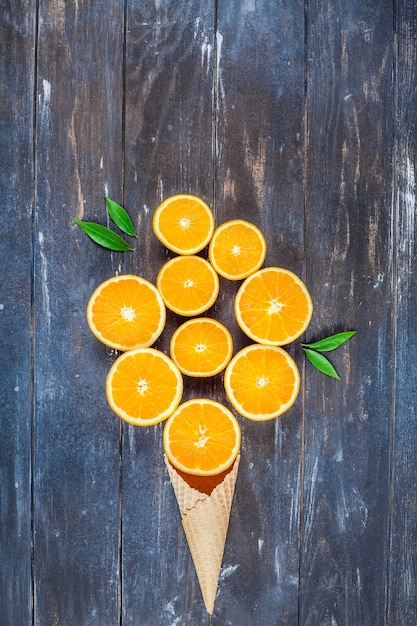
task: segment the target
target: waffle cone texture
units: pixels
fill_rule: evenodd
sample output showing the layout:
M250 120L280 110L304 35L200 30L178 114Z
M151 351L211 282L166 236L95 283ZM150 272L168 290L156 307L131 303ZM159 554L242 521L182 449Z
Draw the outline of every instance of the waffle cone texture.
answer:
M235 487L240 456L238 456L234 463L232 470L227 474L221 483L214 488L210 495L201 492L191 487L177 472L165 456L165 461L181 514L182 522L186 537L192 557L206 609L209 614L213 613L218 583L228 528L232 501Z

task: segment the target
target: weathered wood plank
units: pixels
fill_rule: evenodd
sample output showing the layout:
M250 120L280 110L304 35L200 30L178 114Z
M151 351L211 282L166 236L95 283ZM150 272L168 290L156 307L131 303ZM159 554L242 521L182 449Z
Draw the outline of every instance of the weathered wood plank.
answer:
M33 132L33 108L35 29L35 2L23 0L4 5L0 14L0 122L0 196L2 201L0 266L1 270L0 303L0 352L3 358L0 373L0 404L1 418L0 457L0 544L1 548L0 589L1 621L6 626L32 624L31 590L31 363L31 245L33 178L32 172Z
M124 17L123 2L111 0L91 0L60 2L40 0L36 140L36 187L34 333L35 346L34 363L35 424L34 433L34 524L35 624L84 625L119 625L119 453L120 427L107 405L104 391L105 377L113 355L91 335L86 323L84 310L94 287L118 269L119 258L92 243L73 222L75 217L106 223L104 193L119 201L122 193L122 118Z
M416 444L417 382L415 363L415 347L417 343L417 332L415 314L417 304L416 295L416 261L417 257L416 204L417 131L416 118L417 92L416 83L417 61L417 2L408 0L403 0L396 3L397 45L396 83L397 91L397 115L396 138L397 142L396 245L396 304L394 311L396 319L395 362L395 417L393 435L393 491L392 500L388 623L393 626L400 623L409 626L417 624L417 502L415 486L417 482Z
M100 281L120 271L134 271L152 280L168 255L152 234L151 215L161 198L179 191L198 193L214 206L218 222L238 216L253 220L264 230L269 245L266 263L286 266L305 276L316 306L308 339L347 328L357 328L358 336L331 356L343 381L328 380L305 364L306 388L293 410L278 421L260 425L241 420L244 437L242 458L213 624L289 624L413 626L417 622L415 456L416 379L412 352L415 344L415 144L417 0L397 0L395 49L392 0L309 0L305 3L265 0L202 0L197 2L114 0L4 1L0 17L0 138L2 221L2 281L0 288L0 347L5 365L0 371L1 621L8 625L208 624L173 493L162 460L162 426L141 430L122 425L106 404L103 380L116 355L99 344L87 329L84 313L89 294ZM74 216L106 223L104 192L125 205L141 233L134 254L114 255L95 246L73 224ZM213 313L231 327L237 349L247 341L234 324L232 305L236 286L222 280L222 293ZM204 394L224 401L221 376L207 383L187 381L186 396ZM167 352L170 334L181 318L171 316L158 346ZM289 348L303 370L303 357L297 345ZM34 290L31 295L31 243L34 247ZM33 495L31 489L31 424L33 420ZM396 104L392 77L396 70Z
M167 252L154 235L152 229L153 212L162 199L176 193L192 193L201 196L211 205L213 197L213 159L212 148L214 28L214 2L205 0L185 3L169 0L159 3L148 0L144 2L128 2L127 29L125 206L135 217L140 234L136 253L130 256L124 268L154 281L159 270L168 257ZM123 541L122 546L123 624L150 626L158 623L205 624L207 617L191 558L182 528L178 508L163 460L162 441L163 424L148 428L123 427ZM168 353L171 332L183 318L168 313L166 328L156 346ZM191 379L186 382L184 398L211 391L194 384Z
M391 398L392 220L393 91L392 86L393 49L392 2L316 2L308 2L307 40L307 165L306 196L307 246L306 251L307 281L311 289L316 309L308 340L345 329L356 329L359 335L330 357L342 377L341 382L326 378L308 366L307 372L301 604L300 624L385 624L386 603L387 529L388 525Z
M216 144L216 214L218 223L238 217L254 222L265 232L268 247L265 265L284 266L302 275L304 259L303 131L304 124L304 5L299 2L290 3L265 0L250 2L222 0L218 3L218 22L216 67L217 121ZM295 625L298 621L298 575L302 402L301 394L296 404L285 416L271 422L257 423L239 417L243 436L241 462L225 555L225 578L215 614L220 624ZM239 284L222 281L223 296L216 306L217 316L232 330L236 350L249 341L238 328L234 317L233 298ZM293 346L288 349L300 361Z

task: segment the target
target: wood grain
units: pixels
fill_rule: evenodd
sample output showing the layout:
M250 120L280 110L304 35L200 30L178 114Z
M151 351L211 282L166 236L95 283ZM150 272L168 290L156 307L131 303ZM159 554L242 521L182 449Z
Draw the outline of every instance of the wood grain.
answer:
M124 22L122 5L108 0L88 0L77 2L40 1L38 46L36 140L34 335L34 530L35 624L85 625L90 624L118 624L120 611L119 546L119 466L120 426L105 401L104 380L114 354L96 341L86 325L85 308L94 287L118 269L119 259L91 242L72 221L77 218L106 223L104 193L120 202L122 195L122 122Z
M392 300L392 208L393 94L392 83L393 47L391 3L365 3L353 1L333 3L309 2L307 29L307 174L306 203L307 241L306 252L307 280L317 309L307 338L315 340L336 331L356 329L359 334L330 357L342 377L341 382L325 378L307 368L301 598L300 624L385 624L388 540L391 396Z
M154 281L160 268L170 256L152 232L152 215L161 200L176 193L190 193L200 195L212 206L213 194L213 72L214 50L214 3L204 0L186 3L169 0L162 3L146 2L129 2L127 9L125 162L125 206L135 215L140 235L136 254L130 256L124 268ZM123 583L123 619L125 624L151 626L155 624L192 623L206 624L208 620L191 558L182 527L178 508L163 459L162 438L163 424L148 428L123 427L122 579ZM156 346L168 353L171 333L185 319L168 312L166 327ZM185 382L184 399L210 392L188 378Z
M415 321L416 299L416 217L415 198L416 190L415 177L417 160L416 123L415 115L417 96L415 78L417 66L416 62L417 40L417 6L416 2L402 1L397 4L396 22L397 26L397 58L396 89L397 93L396 142L396 241L395 274L396 295L395 308L395 416L393 434L393 465L391 533L389 568L389 600L388 621L391 625L397 623L414 624L417 620L417 574L415 565L417 556L417 500L414 486L417 482L415 417L417 413L417 384L415 366L416 325Z
M0 14L0 115L1 119L0 136L0 196L2 201L0 266L1 270L0 297L0 353L3 357L0 372L0 412L1 426L0 449L0 540L2 564L0 571L0 589L1 621L6 626L31 623L32 617L31 597L32 591L31 558L31 388L32 384L31 317L31 252L33 177L33 100L35 33L35 2L17 1Z
M267 254L265 265L281 265L302 275L304 251L303 138L304 120L304 8L302 3L276 3L272 12L270 2L231 2L225 0L218 5L217 51L216 214L218 223L238 217L252 221L261 228L267 238ZM302 396L283 419L257 424L240 417L242 432L242 455L224 564L232 573L221 585L215 612L219 624L225 623L269 625L273 624L294 625L298 618L298 593ZM233 309L233 298L239 284L222 281L222 296L216 306L216 314L232 331L236 350L250 342L237 327ZM299 360L300 352L290 351Z

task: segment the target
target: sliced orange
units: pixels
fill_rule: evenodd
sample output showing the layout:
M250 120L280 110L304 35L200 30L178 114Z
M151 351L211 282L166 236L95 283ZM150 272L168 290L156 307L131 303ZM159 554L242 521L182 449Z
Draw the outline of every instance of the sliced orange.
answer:
M216 375L224 369L232 357L233 351L233 341L230 332L223 324L212 318L201 317L186 321L173 332L170 344L170 351L171 357L183 374L196 377L203 377Z
M167 307L179 315L188 316L195 316L209 309L216 301L219 291L219 277L208 261L198 256L184 256L180 255L171 259L162 266L157 277L156 285Z
M166 310L162 298L154 285L140 276L127 274L113 277L100 284L93 293L89 300L86 313L88 325L96 338L106 345L120 351L125 351L141 347L149 347L156 341L163 331L166 319Z
M194 254L201 250L208 245L214 230L214 217L211 209L202 199L196 196L187 194L177 194L166 199L157 207L153 219L153 230L158 239L169 249L179 254L186 255Z
M147 426L159 423L171 415L175 410L181 401L183 389L183 381L181 373L169 357L160 351L153 348L142 348L126 352L117 358L110 369L106 381L106 393L109 404L113 411L122 419L132 424L140 426Z
M285 345L293 341L303 334L310 322L313 310L313 305L311 297L303 281L294 273L286 269L275 267L268 267L257 271L244 281L237 292L235 300L235 313L237 321L242 330L254 341L270 345Z
M233 407L244 417L257 421L263 421L275 418L289 409L294 403L298 395L300 386L300 375L297 365L288 353L280 347L257 344L251 344L238 352L230 362L225 371L224 384L227 396Z
M229 468L236 458L240 449L241 435L239 424L231 411L221 404L209 399L200 398L187 401L181 404L165 424L163 435L164 450L167 457L174 467L189 474L204 476L216 475Z
M239 280L247 277L260 268L264 261L266 253L266 242L263 234L258 227L247 221L240 219L236 219L224 223L217 227L215 231L209 246L209 259L216 271L225 278L231 280Z

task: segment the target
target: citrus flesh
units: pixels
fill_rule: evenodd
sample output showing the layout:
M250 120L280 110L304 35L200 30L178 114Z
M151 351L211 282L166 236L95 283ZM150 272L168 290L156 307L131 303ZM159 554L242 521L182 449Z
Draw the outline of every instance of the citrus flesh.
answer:
M219 291L219 277L208 261L198 256L185 256L181 255L171 259L162 266L157 277L156 284L166 306L177 314L185 316L195 316L209 309L216 301Z
M258 227L248 221L236 219L224 223L217 227L214 233L209 246L209 259L216 271L223 277L230 280L238 280L246 278L261 267L264 261L266 253L266 242L264 236Z
M110 278L99 285L95 290L89 300L86 313L88 325L96 338L106 345L120 351L125 351L141 347L149 347L156 341L163 331L166 319L166 311L162 298L154 285L140 276L127 274Z
M182 403L167 421L164 428L163 436L164 450L167 457L174 467L189 474L200 476L216 475L228 469L237 457L240 448L241 436L240 426L231 411L226 407L218 402L203 398L197 398Z
M183 374L196 377L206 377L216 375L224 369L232 357L233 349L232 337L228 329L218 321L211 318L202 317L188 320L178 327L172 336L170 344L170 353L173 360Z
M106 381L106 394L110 407L121 419L138 426L147 426L159 423L170 416L180 403L183 391L183 381L181 373L169 357L160 351L153 348L142 348L126 352L117 358L109 370Z
M214 216L209 206L199 197L188 194L177 194L166 199L159 205L155 211L153 219L153 230L158 239L169 249L181 255L193 255L208 245L214 230Z
M296 364L290 355L280 347L257 344L251 344L238 352L232 359L226 369L224 379L224 385L228 399L237 412L249 419L257 421L264 421L278 417L290 408L297 398L300 386L300 375Z
M289 344L303 334L310 322L313 310L312 300L306 286L298 276L289 270L276 267L268 267L259 270L244 280L235 297L235 313L238 324L247 335L256 342L277 346Z

